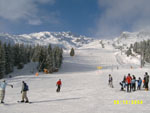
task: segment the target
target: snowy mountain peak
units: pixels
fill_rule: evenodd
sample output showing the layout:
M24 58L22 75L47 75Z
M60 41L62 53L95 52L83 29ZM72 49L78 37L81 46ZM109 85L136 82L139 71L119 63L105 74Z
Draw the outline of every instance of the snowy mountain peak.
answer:
M120 39L126 39L131 38L136 36L136 33L124 32L122 32L120 36Z
M134 44L136 42L140 42L141 41L150 39L150 31L142 31L138 32L132 32L134 33L128 32L122 32L120 36L114 39L114 44L119 46L124 45L130 46L130 44Z
M119 38L122 39L136 38L134 37L138 38L142 38L145 39L146 38L147 39L148 38L149 40L150 36L150 31L141 31L139 32L131 32L133 33L129 32L122 32Z
M46 32L41 32L28 34L18 35L13 35L6 33L0 33L0 40L3 42L14 44L17 43L22 43L26 45L38 45L36 44L45 45L51 44L53 45L57 45L63 48L68 49L69 49L73 47L75 48L83 46L85 44L87 44L94 40L93 39L85 37L86 36L76 35L72 34L74 33L68 32L52 32L44 31Z

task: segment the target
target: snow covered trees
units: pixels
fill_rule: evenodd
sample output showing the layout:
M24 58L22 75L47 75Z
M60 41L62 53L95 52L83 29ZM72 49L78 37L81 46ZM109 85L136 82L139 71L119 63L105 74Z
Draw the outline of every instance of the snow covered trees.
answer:
M50 44L47 49L47 46L46 48L42 48L42 49L39 56L39 71L44 71L42 70L47 69L49 73L55 72L54 71L59 69L61 66L63 58L62 53L63 55L63 50L60 48L56 46L57 47L52 48Z
M24 64L26 64L30 62L30 61L37 62L39 63L38 67L37 67L39 71L44 71L44 69L47 69L49 73L51 73L60 68L62 63L63 58L62 53L63 55L63 50L61 48L57 47L52 48L50 44L48 47L44 46L42 46L38 45L33 47L31 46L20 44L11 45L9 44L2 44L0 41L0 78L2 78L6 75L4 74L9 74L11 71L12 73L15 65L18 69L22 69L24 66Z
M135 42L134 45L130 46L126 53L128 55L126 56L132 55L132 51L130 50L133 50L133 52L139 54L141 57L141 67L143 67L145 62L146 62L150 63L150 40L146 40L148 41Z

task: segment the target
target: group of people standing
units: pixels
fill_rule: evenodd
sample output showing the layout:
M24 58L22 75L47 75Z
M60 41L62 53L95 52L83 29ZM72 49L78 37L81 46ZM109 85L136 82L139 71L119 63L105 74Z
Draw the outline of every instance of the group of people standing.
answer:
M141 90L142 81L143 83L143 87L143 89L144 87L147 92L149 88L148 83L149 85L149 76L147 72L146 71L143 79L143 81L142 80L140 76L137 80L136 78L133 74L131 77L130 73L126 76L128 77L124 76L123 81L120 82L122 92L123 91L125 90L123 89L127 87L127 92L136 91L137 90ZM137 83L137 88L136 85L136 81Z
M135 76L136 75L132 75L132 77L129 72L128 75L123 77L123 80L119 83L121 86L121 91L125 91L125 88L127 88L127 92L136 91L137 90L141 90L142 82L143 84L143 89L144 87L147 92L149 89L149 76L147 72L146 71L143 79L143 81L140 76L137 80ZM114 87L113 84L113 79L111 74L109 74L108 85L113 88Z
M9 87L13 88L13 85L12 84L8 84L4 79L1 83L0 81L0 103L4 103L5 94L6 86L11 86ZM22 103L24 103L22 102L29 103L29 100L27 96L27 92L29 89L29 88L26 82L24 81L22 81L22 89L21 87L22 100L21 101L17 101ZM56 83L57 88L56 91L56 92L60 92L60 91L62 84L61 79L59 79Z

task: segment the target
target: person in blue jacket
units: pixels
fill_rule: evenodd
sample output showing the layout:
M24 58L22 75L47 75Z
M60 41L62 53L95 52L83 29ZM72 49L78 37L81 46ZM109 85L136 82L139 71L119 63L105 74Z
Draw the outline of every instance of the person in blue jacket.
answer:
M8 84L4 79L3 82L0 83L0 99L1 103L4 103L5 92L6 86L11 86L13 89L13 85Z
M140 90L141 88L142 83L142 79L139 77L138 81L137 79L138 85L137 90Z

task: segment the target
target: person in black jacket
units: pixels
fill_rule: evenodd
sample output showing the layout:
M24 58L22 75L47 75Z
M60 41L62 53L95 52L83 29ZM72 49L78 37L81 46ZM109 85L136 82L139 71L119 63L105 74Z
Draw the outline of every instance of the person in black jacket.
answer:
M21 92L22 94L22 98L21 102L23 102L28 103L29 101L27 96L28 86L23 80L22 82L22 88ZM24 101L25 100L27 101Z
M145 81L145 90L148 91L149 87L148 86L149 80L149 76L147 72L145 72L144 83Z
M109 78L108 82L109 86L113 88L113 79L111 75L112 74L109 74Z

